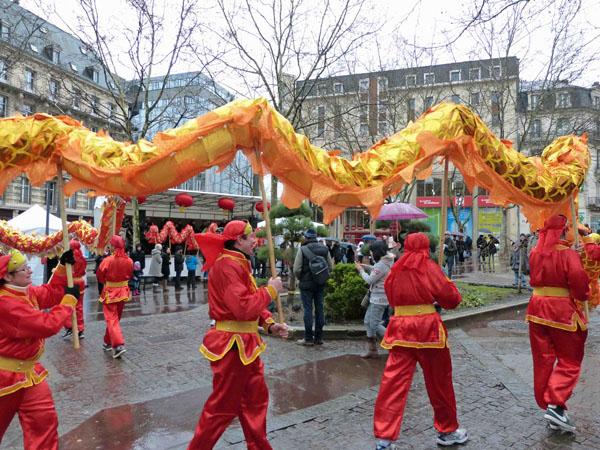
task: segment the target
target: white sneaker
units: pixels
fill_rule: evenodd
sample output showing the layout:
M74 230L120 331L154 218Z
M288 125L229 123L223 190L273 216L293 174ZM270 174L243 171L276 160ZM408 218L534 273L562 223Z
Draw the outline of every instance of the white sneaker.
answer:
M461 444L465 443L468 439L468 434L466 430L461 428L449 433L438 433L437 444L444 446L449 446L457 444Z

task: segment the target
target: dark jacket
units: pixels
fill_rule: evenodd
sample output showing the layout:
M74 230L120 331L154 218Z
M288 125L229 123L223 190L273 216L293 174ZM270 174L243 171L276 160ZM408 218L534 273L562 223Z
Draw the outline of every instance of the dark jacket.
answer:
M184 258L182 254L176 253L175 252L174 261L174 267L176 272L180 272L183 271Z
M136 250L132 251L130 255L130 256L134 263L137 261L140 262L141 268L143 271L145 267L145 254L143 250L138 251L136 245Z
M162 261L161 272L164 277L169 277L170 275L170 255L165 252L162 252Z
M294 273L299 281L299 289L303 290L316 290L324 288L324 285L320 286L314 282L308 265L309 259L304 257L302 250L300 248L296 255L294 266ZM317 242L316 239L307 239L301 246L308 246L309 250L313 252L316 255L324 257L327 261L331 270L333 266L332 259L328 247Z
M339 243L335 242L332 247L331 251L331 255L334 260L335 263L337 264L343 261L343 253Z

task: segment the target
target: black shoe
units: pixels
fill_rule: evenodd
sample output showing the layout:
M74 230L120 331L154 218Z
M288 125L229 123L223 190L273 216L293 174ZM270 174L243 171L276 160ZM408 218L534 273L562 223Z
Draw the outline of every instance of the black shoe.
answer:
M119 358L120 358L121 355L126 352L125 346L121 345L113 349L113 355L112 355L114 359Z
M81 340L85 338L84 331L79 331L78 334L79 339Z
M110 344L104 343L103 346L103 350L106 351L110 351L112 350L112 346Z
M315 340L314 343L314 345L319 345L319 346L324 344L325 343L321 340Z
M548 407L545 413L544 418L555 425L566 431L575 432L576 428L571 421L567 413L562 406L549 406Z
M62 335L63 340L68 340L72 338L72 330L71 328L67 328L63 336Z

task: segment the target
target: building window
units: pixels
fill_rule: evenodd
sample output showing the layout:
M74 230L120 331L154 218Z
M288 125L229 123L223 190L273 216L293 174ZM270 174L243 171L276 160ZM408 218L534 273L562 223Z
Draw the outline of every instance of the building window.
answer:
M0 38L6 40L9 38L10 30L8 24L5 20L0 20Z
M562 108L570 106L569 105L569 97L568 93L559 93L557 96L557 107L562 107Z
M412 75L406 75L405 80L406 78L406 86L416 86L416 75L414 74L410 74Z
M379 121L378 124L378 129L379 135L386 135L388 132L388 122L386 121Z
M471 92L470 97L470 105L473 106L479 106L481 101L479 92Z
M541 136L541 120L537 119L532 122L531 130L531 134L532 138L540 138Z
M32 105L24 104L23 103L22 110L22 115L27 117L33 115L34 111L34 107Z
M35 73L31 70L26 68L25 73L25 90L29 92L34 92L35 80Z
M415 120L416 112L416 102L415 98L410 98L408 101L408 106L407 110L408 112L407 119L409 122Z
M435 83L435 74L433 73L425 73L424 76L424 82L426 85L430 85Z
M539 99L539 95L537 94L530 94L529 97L529 108L531 109L535 109L538 105Z
M334 93L337 94L342 94L343 92L343 84L341 83L334 83Z
M476 80L480 80L481 76L481 72L480 68L470 68L469 71L469 79L474 81Z
M369 79L363 79L359 81L359 92L367 92L369 87Z
M461 81L461 74L460 70L453 70L449 72L449 79L451 83L453 82L457 82Z
M557 122L557 133L560 137L561 136L569 134L570 130L570 124L568 119L564 118L559 118Z
M451 96L451 101L456 104L460 104L461 103L460 96L455 94Z
M29 204L31 203L31 187L30 183L28 179L25 175L21 175L21 179L19 184L20 192L20 203Z
M378 77L378 92L384 92L388 90L388 82L387 78L383 77Z
M114 119L115 109L115 105L113 104L109 104L108 107L108 118L109 120L113 120Z
M326 84L319 84L317 87L317 95L320 96L325 96L327 93L327 88Z
M48 28L44 26L40 26L40 28L39 28L41 33L43 34L47 34L48 32Z
M431 177L425 180L417 180L417 187L416 185L417 193L417 197L431 197L440 196L441 194L442 180L437 178Z
M29 43L29 46L30 50L34 52L34 53L38 53L39 52L37 46L35 44L31 43Z
M57 65L60 61L60 51L54 46L50 45L46 47L45 46L44 52L46 57L51 61Z
M55 207L57 204L57 186L56 182L47 182L46 185L46 197L47 205L50 207Z
M72 99L72 107L75 109L79 110L81 106L81 92L78 88L73 90Z
M492 126L496 126L500 125L500 95L496 92L492 92L491 99L491 104Z
M600 109L600 97L595 96L597 97L593 97L593 108L596 109Z
M359 135L362 136L368 136L369 132L367 123L360 123L359 130Z
M426 96L425 98L424 105L424 109L426 110L430 108L433 104L434 98L433 100L433 96Z
M59 81L55 79L51 78L49 82L49 97L51 101L57 102L59 98Z
M77 209L77 192L75 192L71 197L67 197L66 200L66 208L75 209Z
M8 98L4 96L0 96L0 117L7 117L8 102Z
M0 60L0 81L5 82L9 81L8 80L7 73L7 65L5 60L1 59Z
M96 197L89 197L91 198L87 198L87 209L93 211L95 206L96 201Z
M99 79L99 74L98 70L93 67L88 67L85 69L85 73L88 78L97 83Z
M320 138L324 138L325 134L325 121L326 107L324 106L319 106L317 112L317 137Z
M492 70L493 78L497 79L501 77L502 75L502 67L499 65L494 65L492 68Z
M78 69L76 65L72 62L70 62L70 67L72 71L77 72L78 72Z
M334 138L338 138L342 137L342 128L341 130L342 125L341 110L340 105L336 104L334 106L334 115L333 119L334 133Z
M90 98L90 101L91 111L93 115L97 115L99 111L99 101L97 97L94 96Z

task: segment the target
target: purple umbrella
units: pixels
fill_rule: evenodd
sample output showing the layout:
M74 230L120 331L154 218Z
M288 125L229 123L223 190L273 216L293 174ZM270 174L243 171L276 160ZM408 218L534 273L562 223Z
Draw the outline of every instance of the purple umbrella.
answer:
M411 219L428 218L429 216L416 206L408 203L391 203L387 204L384 204L381 209L378 217L371 219L372 220L404 220Z

